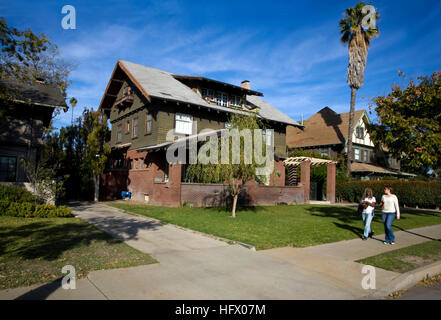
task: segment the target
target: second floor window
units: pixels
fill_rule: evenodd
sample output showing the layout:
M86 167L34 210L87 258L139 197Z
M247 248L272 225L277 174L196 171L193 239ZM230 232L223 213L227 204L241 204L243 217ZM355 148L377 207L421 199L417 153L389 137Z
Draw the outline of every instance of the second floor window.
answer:
M202 97L208 99L210 101L214 100L214 91L211 89L202 88Z
M121 142L122 138L122 125L118 125L117 130L117 142Z
M220 106L228 107L228 97L227 95L222 93L218 93L217 96L216 104Z
M364 162L368 162L369 160L369 151L365 150L363 150L363 154L362 161Z
M177 113L175 119L175 133L182 134L191 135L193 130L193 116L184 114Z
M138 118L134 118L136 119L133 119L133 128L132 137L134 138L138 136Z
M356 160L360 160L360 149L354 149L354 159Z
M151 134L152 126L152 118L151 114L146 113L148 114L146 114L145 125L145 134Z
M130 121L129 119L126 123L126 134L130 132Z
M329 148L319 148L319 153L323 156L329 156Z
M240 106L240 97L236 96L231 96L230 99L230 105L233 106L237 107Z

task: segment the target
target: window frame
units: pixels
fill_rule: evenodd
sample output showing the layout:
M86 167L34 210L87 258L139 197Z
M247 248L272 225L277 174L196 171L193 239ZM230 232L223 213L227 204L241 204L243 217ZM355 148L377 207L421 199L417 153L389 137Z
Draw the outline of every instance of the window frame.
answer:
M1 155L0 158L0 173L2 172L1 168L2 168L3 161L1 161L1 158L6 158L13 159L14 164L14 168L13 171L8 169L10 165L9 160L7 163L5 173L6 171L6 178L4 179L1 178L1 174L0 177L0 181L5 182L16 182L17 180L17 170L18 164L17 157L15 156L5 155ZM9 176L8 174L9 172L13 172L13 175Z
M122 142L122 134L123 130L122 128L122 124L118 124L117 127L117 132L116 141L118 142Z
M364 139L364 128L361 126L357 126L356 129L356 135L355 135L357 139Z
M227 94L219 91L216 96L216 105L224 107L228 107L229 102L229 98Z
M139 128L139 124L138 117L136 117L132 119L132 138L134 139L138 137ZM135 133L135 129L136 127L136 132ZM135 125L136 122L136 126Z
M152 132L152 116L148 111L145 115L145 132L144 130L145 135L150 135Z
M194 119L193 115L181 113L176 113L175 116L174 132L175 134L188 135L192 135L193 133L193 123ZM190 125L190 133L184 131L178 131L178 121L182 123L182 122L186 123ZM180 117L189 117L189 119L188 121L181 119L178 118Z
M354 160L361 161L360 159L360 155L361 151L360 153L361 150L357 148L352 149L354 150ZM358 155L357 153L358 150Z
M129 134L130 132L130 127L131 127L130 125L131 121L129 120L126 121L125 130L125 134Z

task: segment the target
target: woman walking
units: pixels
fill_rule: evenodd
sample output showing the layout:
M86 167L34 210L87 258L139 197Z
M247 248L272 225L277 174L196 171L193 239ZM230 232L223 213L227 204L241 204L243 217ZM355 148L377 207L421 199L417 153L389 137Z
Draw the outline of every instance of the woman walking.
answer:
M376 206L376 200L372 193L372 189L368 188L364 191L363 197L361 202L364 208L362 212L362 217L364 225L364 233L362 239L363 240L367 240L369 236L371 239L374 233L371 229L371 224L374 214L375 204Z
M382 212L382 220L384 224L385 232L385 239L384 244L391 244L391 245L395 244L395 239L394 234L392 228L392 224L395 218L400 219L400 213L398 199L396 195L392 194L392 187L388 186L384 188L385 195L383 195L381 200Z

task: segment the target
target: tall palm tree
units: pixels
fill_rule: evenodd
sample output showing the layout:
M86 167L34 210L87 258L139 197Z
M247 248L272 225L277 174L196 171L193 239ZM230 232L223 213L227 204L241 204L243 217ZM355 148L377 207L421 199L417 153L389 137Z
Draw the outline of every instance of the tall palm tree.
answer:
M347 81L351 89L350 111L349 122L349 126L347 146L347 175L350 176L351 172L352 144L352 136L354 128L354 117L356 94L357 90L363 86L364 82L364 72L366 67L369 44L372 38L378 36L379 32L378 27L372 27L364 28L365 17L369 13L363 13L363 8L367 5L363 2L359 2L354 8L347 8L342 19L339 22L340 27L341 41L344 44L348 44L349 52L349 63L347 71ZM379 14L375 12L375 20L379 21Z
M71 126L73 126L73 120L74 108L76 105L78 101L77 100L75 97L72 97L69 101L71 105L72 111L71 122Z

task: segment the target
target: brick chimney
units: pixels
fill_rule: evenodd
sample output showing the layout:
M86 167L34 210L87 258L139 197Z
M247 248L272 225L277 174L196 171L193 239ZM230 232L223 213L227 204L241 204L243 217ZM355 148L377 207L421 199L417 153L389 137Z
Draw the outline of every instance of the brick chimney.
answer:
M249 80L245 80L241 82L240 87L244 88L245 89L251 90L250 82Z

